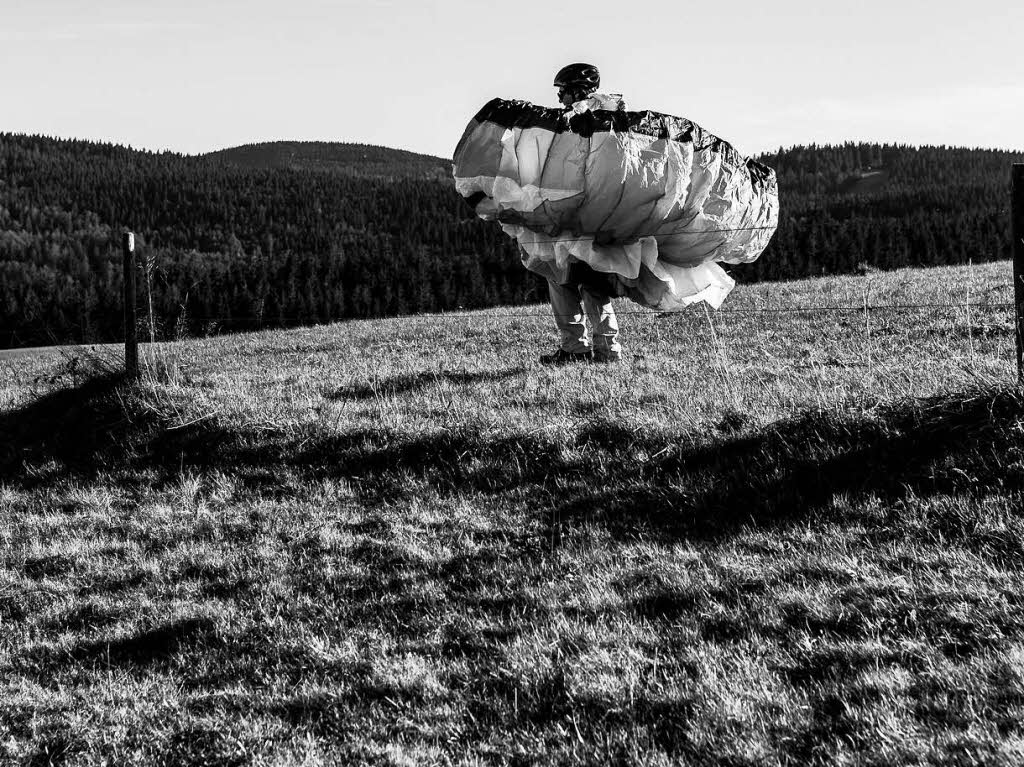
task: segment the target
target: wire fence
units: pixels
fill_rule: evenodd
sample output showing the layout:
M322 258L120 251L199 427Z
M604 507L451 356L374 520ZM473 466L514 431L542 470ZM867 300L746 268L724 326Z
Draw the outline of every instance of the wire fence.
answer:
M506 311L497 312L481 309L459 309L461 310L368 317L344 317L323 319L309 316L267 315L187 316L188 324L237 323L251 323L271 327L287 323L306 325L349 322L384 321L391 322L418 319L446 321L487 318L501 319L532 318L552 318L552 311ZM1000 302L958 303L919 303L764 307L717 309L713 316L739 316L828 313L876 313L940 310L990 311L1011 309L1016 305L1009 301ZM616 316L648 317L683 316L679 310L629 309L615 309ZM25 328L11 329L0 328L0 333L17 333ZM143 321L140 317L140 328Z
M981 303L957 303L888 304L849 306L834 305L818 306L772 307L741 309L717 309L714 316L833 312L872 312L909 311L929 309L1005 309L1014 307L1013 302L985 302ZM445 312L384 316L372 318L340 318L329 322L387 320L396 320L416 318L447 319L482 318L552 317L551 311L521 312L507 311L501 312L468 309L452 312ZM657 310L649 309L625 310L615 309L616 316L680 316L680 310ZM191 317L193 322L250 321L259 321L260 317ZM273 319L304 321L298 318L285 317ZM264 322L273 321L263 317Z

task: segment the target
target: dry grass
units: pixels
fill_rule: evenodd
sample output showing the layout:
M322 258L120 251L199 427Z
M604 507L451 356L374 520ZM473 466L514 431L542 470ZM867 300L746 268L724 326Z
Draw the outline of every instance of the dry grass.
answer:
M543 307L484 314L408 318L197 341L152 350L148 376L132 387L103 372L104 360L51 355L0 366L0 761L32 765L169 764L182 765L623 763L652 764L1019 763L1024 757L1024 605L1020 564L1024 546L1024 394L1011 384L1014 341L1009 312L976 305L1010 299L1010 268L1006 263L981 267L908 271L739 289L727 309L934 302L936 309L883 313L737 313L622 316L628 358L623 365L545 369L532 362L554 337Z

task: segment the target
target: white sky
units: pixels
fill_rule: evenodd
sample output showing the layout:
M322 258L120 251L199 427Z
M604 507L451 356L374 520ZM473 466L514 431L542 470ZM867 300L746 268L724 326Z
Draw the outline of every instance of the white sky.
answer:
M603 90L625 93L630 109L648 108L688 117L750 154L784 145L855 140L1024 149L1024 4L1017 0L840 0L629 1L485 0L286 0L0 0L0 131L82 138L193 153L264 140L331 140L378 144L449 157L468 120L490 97L519 98L554 106L553 73L567 62L588 61L601 67Z

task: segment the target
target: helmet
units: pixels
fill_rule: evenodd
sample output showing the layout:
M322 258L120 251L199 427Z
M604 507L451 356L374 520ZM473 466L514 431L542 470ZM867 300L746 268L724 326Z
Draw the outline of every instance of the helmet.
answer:
M563 67L555 76L553 85L557 87L564 87L575 88L589 94L597 90L600 84L600 75L597 67L593 65L584 63L575 63Z

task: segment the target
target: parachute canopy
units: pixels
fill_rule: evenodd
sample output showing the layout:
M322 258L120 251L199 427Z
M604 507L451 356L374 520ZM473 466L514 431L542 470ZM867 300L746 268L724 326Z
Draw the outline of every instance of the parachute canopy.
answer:
M566 111L541 107L524 101L492 100L472 119L454 153L453 170L457 188L482 219L500 222L504 231L518 241L525 267L558 283L570 283L569 270L581 263L606 276L614 292L656 309L678 309L702 299L717 308L735 283L716 262L739 263L754 261L767 245L779 221L776 173L765 165L741 156L732 146L688 120L651 111L627 111L620 96L596 94Z

